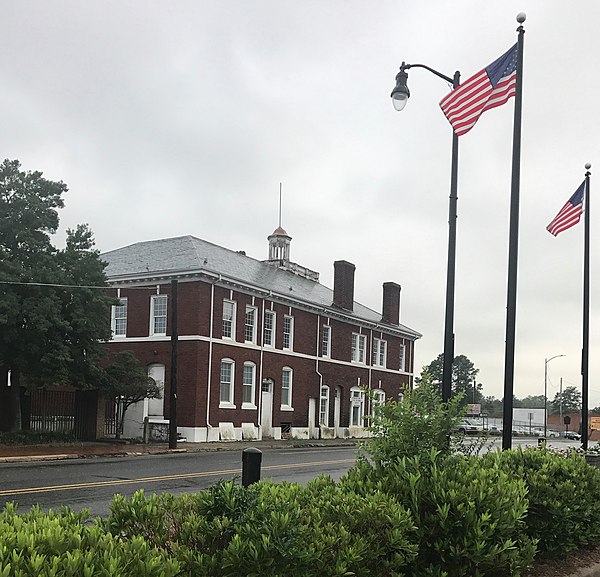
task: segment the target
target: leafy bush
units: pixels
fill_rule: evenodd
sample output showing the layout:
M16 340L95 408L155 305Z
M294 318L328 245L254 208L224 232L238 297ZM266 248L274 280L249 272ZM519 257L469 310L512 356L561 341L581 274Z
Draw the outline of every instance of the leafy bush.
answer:
M587 464L584 456L574 453L566 455L559 455L544 449L531 448L525 450L519 449L488 454L482 458L483 465L495 468L501 468L512 476L523 480L528 490L529 510L526 521L528 535L539 540L538 547L542 556L549 557L565 555L578 548L600 541L600 470Z
M37 507L20 516L13 505L8 505L0 515L0 577L65 577L84 576L111 577L117 575L124 577L173 577L179 574L179 564L148 545L141 537L134 537L127 541L122 541L106 532L98 526L83 525L87 513L72 513L67 509L57 512L42 513Z
M448 403L444 404L437 389L428 373L424 373L420 385L413 390L407 390L400 401L390 400L376 408L369 427L372 437L361 445L364 450L379 467L400 457L410 457L418 455L428 455L432 449L442 454L450 454L452 450L450 437L464 413L464 409L460 407L461 395L454 396Z
M432 450L429 455L399 458L383 467L373 466L366 461L361 462L340 481L341 486L363 495L381 493L392 497L400 504L410 509L418 532L418 555L415 559L408 574L434 577L485 576L490 577L519 576L532 564L535 553L535 540L526 534L524 519L527 509L526 487L523 481L515 478L498 466L482 466L481 459L474 457L443 457Z
M340 577L354 575L365 577L382 577L400 575L403 568L415 557L414 529L410 513L385 494L360 495L339 487L330 479L320 478L303 487L297 484L262 482L245 489L230 482L222 482L196 495L168 495L145 497L141 491L130 499L116 497L104 526L127 540L141 533L153 546L167 548L180 563L186 574L219 577L287 576L292 577Z
M26 445L39 444L62 443L67 443L76 441L73 434L50 432L24 431L10 432L0 432L0 444L5 445Z

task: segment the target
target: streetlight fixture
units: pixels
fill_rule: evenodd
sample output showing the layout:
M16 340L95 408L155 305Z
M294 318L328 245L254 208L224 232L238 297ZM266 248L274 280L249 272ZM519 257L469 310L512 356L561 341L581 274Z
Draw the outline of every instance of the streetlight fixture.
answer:
M544 382L544 439L547 435L547 381L548 363L554 359L565 356L567 355L561 354L560 355L556 355L550 358L545 358Z
M442 386L442 399L446 404L451 397L452 377L452 367L454 355L454 300L455 278L457 206L458 154L458 138L453 130L452 149L450 196L449 199L449 226L446 295L445 326L444 335ZM407 64L403 61L399 72L396 77L396 85L391 94L392 101L395 109L399 111L403 110L407 103L410 93L407 84L408 75L406 71L412 68L423 68L449 83L456 89L460 83L460 72L456 71L452 78L441 73L423 64Z

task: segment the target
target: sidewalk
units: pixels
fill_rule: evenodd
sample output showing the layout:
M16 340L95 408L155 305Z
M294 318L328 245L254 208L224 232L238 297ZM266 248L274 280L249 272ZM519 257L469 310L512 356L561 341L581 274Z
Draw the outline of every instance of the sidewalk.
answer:
M305 440L292 439L288 440L238 441L202 443L178 443L176 449L169 449L168 443L152 443L148 444L111 441L101 442L80 442L64 444L32 445L0 445L0 463L42 460L57 460L87 458L107 456L125 456L195 452L226 451L242 451L246 448L255 447L260 449L273 448L287 448L341 446L356 446L356 439L314 440Z

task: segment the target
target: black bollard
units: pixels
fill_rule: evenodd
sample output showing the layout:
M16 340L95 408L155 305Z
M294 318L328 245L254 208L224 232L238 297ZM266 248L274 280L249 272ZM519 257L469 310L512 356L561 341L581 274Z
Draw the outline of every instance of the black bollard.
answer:
M544 447L546 442L546 438L544 437L539 437L538 440L538 447Z
M261 468L262 452L256 448L248 448L243 450L242 455L242 486L247 487L251 484L259 481L261 474Z

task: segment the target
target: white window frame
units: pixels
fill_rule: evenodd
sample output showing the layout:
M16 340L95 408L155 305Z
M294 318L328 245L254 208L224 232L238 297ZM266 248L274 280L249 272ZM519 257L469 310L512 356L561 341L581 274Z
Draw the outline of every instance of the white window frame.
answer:
M361 427L364 426L364 422L365 392L359 387L352 387L350 391L350 403L349 426Z
M372 394L371 411L373 416L375 413L376 407L384 405L386 396L385 392L381 389L373 389Z
M372 362L372 366L382 367L385 368L386 366L387 352L387 341L379 338L374 338L373 341Z
M359 333L352 333L352 341L351 362L359 364L365 364L366 354L366 336Z
M283 350L293 350L294 332L294 317L290 315L285 315L283 321L283 339L282 346Z
M256 344L256 328L258 317L258 311L257 307L253 306L246 306L245 318L244 333L244 338L246 343ZM249 324L249 319L252 321Z
M222 338L224 339L235 340L236 332L236 326L237 302L227 299L223 299L223 303L222 326ZM231 317L227 316L226 318L226 307L231 309Z
M330 388L326 385L322 385L320 389L319 408L319 426L329 427L329 408Z
M321 355L324 358L331 358L331 326L328 324L324 324L322 327Z
M126 337L127 329L127 298L120 298L119 301L120 304L116 305L112 305L111 310L111 325L112 337L117 339ZM123 332L117 332L118 325L118 321L124 321Z
M283 367L282 371L281 386L281 404L280 409L284 411L293 411L293 399L292 395L293 391L293 369L289 367ZM287 403L284 403L284 390L287 391Z
M256 365L252 362L245 362L243 366L242 385L242 409L256 409ZM246 393L250 389L250 401L245 400L247 397ZM247 379L249 375L251 379Z
M399 371L404 372L406 371L406 346L403 344L400 345L399 362L400 366L399 367Z
M225 358L221 360L219 376L220 374L219 401L219 408L236 408L234 402L235 365L235 361L229 358ZM223 369L224 365L230 366L229 377L229 381L224 381L223 376ZM223 395L224 385L229 385L229 395Z
M266 347L275 347L275 343L276 315L275 311L269 310L264 310L263 329L263 345ZM271 326L267 328L267 319L269 319ZM267 335L269 335L270 339L267 339Z
M151 297L150 316L150 336L166 336L167 332L167 328L168 300L167 295L154 295ZM164 314L156 315L158 302L164 302ZM164 331L157 330L157 320L164 318Z

